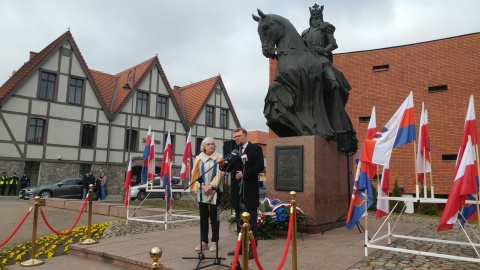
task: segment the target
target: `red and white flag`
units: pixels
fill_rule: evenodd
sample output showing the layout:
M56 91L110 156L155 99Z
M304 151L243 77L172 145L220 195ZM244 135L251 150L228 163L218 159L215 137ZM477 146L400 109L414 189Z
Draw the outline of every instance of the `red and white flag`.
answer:
M389 163L388 163L384 165L382 175L381 183L379 191L379 198L377 202L376 219L378 219L382 217L387 216L389 212L389 200L387 199L380 199L380 197L388 197L389 195L389 183L390 179L389 172Z
M180 175L180 179L182 183L188 182L190 184L191 180L192 160L192 155L191 134L191 128L190 128L187 139L184 152L183 155L181 168ZM183 181L186 180L188 181Z
M151 137L150 147L148 159L148 179L153 182L155 178L155 149L154 136L154 132L152 132Z
M161 178L163 182L163 186L165 189L165 200L167 208L167 210L169 210L172 202L172 191L171 186L172 172L171 174L173 159L172 146L171 142L170 131L169 131L166 139L164 151L163 156L162 165L160 174L160 178Z
M430 145L428 127L428 117L427 110L424 109L424 104L422 101L422 109L420 121L419 135L418 139L417 156L417 171L418 181L423 182L425 178L425 173L431 172L430 157Z
M459 163L456 173L455 179L444 210L437 229L437 232L454 229L453 227L457 220L458 212L462 206L464 206L469 194L476 194L477 190L476 182L477 172L477 168L475 164L476 158L475 149L472 144L471 136L468 136L467 142L461 160L457 159L457 163Z
M132 158L130 158L125 180L124 187L124 195L125 193L124 200L124 207L128 207L128 206L130 199L130 190L132 178L131 159Z

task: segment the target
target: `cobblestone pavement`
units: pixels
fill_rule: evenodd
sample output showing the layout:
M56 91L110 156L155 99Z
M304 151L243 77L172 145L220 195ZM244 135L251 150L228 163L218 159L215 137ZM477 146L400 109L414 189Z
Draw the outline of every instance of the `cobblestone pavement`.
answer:
M380 250L369 248L369 256L365 258L348 268L350 270L363 269L367 270L372 269L454 269L480 269L480 263L469 262L409 254L401 252ZM423 224L420 228L412 232L409 236L423 237L466 242L468 239L457 225L454 230L438 233L435 231L438 224L438 218L433 219L414 216L401 216L398 222L407 223ZM463 246L455 245L404 239L398 239L389 246L400 248L407 248L413 250L417 250L442 253L445 254L465 256L474 258L477 257L474 250L471 246ZM124 221L111 224L109 228L104 232L104 238L164 230L164 225L146 222L129 221L128 226ZM184 223L177 223L171 224L176 227L193 226L198 225L198 221L193 221ZM229 215L225 214L222 218L223 220L227 219ZM370 232L370 238L376 232ZM478 239L472 234L472 239Z
M459 270L468 269L480 269L480 263L470 262L410 254L402 252L373 249L369 249L369 256L347 269L353 270L358 269L366 270L375 269L453 269ZM473 247L424 241L405 239L398 239L389 246L393 247L421 251L438 253L465 257L478 258ZM404 222L423 223L421 227L409 234L411 236L438 239L465 242L469 242L464 233L457 224L453 230L436 233L439 218L423 218L415 216L402 216L399 222ZM473 242L479 243L478 237L472 231L469 235ZM466 231L470 231L466 226ZM371 238L373 233L369 233Z

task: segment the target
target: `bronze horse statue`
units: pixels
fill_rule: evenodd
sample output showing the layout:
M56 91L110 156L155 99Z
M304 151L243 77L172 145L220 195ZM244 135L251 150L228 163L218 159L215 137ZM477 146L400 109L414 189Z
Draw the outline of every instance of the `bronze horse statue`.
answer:
M262 46L262 52L265 57L278 60L273 83L270 84L265 100L264 113L269 128L281 137L309 135L317 135L329 140L336 140L336 134L343 132L354 132L352 124L345 110L345 105L348 99L348 92L350 88L348 82L335 90L330 90L327 79L322 76L322 63L307 47L302 38L291 23L286 19L276 14L265 14L258 9L258 16L252 14L253 19L258 22L258 32ZM339 72L335 70L336 78Z

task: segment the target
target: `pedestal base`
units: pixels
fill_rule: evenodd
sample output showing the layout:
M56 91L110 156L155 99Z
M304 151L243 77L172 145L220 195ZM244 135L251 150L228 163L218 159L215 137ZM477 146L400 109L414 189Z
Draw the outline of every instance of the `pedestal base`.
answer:
M267 188L266 197L271 198L277 198L285 202L290 202L289 191L285 191L275 190L275 147L280 146L292 146L303 145L303 191L296 190L296 203L310 218L307 225L303 228L305 232L314 234L322 232L343 214L348 209L350 198L349 199L348 181L353 181L351 174L352 161L350 167L347 171L347 157L337 150L337 143L333 141L328 141L317 136L301 136L299 137L271 138L267 139ZM332 225L331 229L347 225L344 218Z

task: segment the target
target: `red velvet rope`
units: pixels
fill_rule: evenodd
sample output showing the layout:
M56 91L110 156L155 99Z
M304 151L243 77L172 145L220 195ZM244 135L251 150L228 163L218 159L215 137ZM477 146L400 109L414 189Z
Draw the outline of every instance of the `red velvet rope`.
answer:
M236 244L234 256L232 261L231 270L235 270L236 269L236 265L238 260L239 253L241 246L241 240L237 240L237 243Z
M287 257L290 244L290 242L292 235L293 227L294 213L290 213L288 233L287 240L284 250L283 257L282 255L282 260L276 269L278 270L282 268L285 262L286 258Z
M32 206L27 212L20 222L8 238L1 243L0 242L0 247L2 247L13 237L24 222L31 212L32 208Z
M259 269L259 270L263 270L263 267L261 265L257 255L257 251L255 239L252 237L250 240L252 248L253 256L254 254L254 259L256 264Z
M54 233L58 235L66 235L70 233L76 226L79 220L85 209L86 204L88 199L88 197L87 195L82 206L82 208L79 213L75 222L71 228L67 231L63 232L59 232L52 228L50 224L49 224L43 211L43 209L40 209L41 214L44 221L48 228Z

